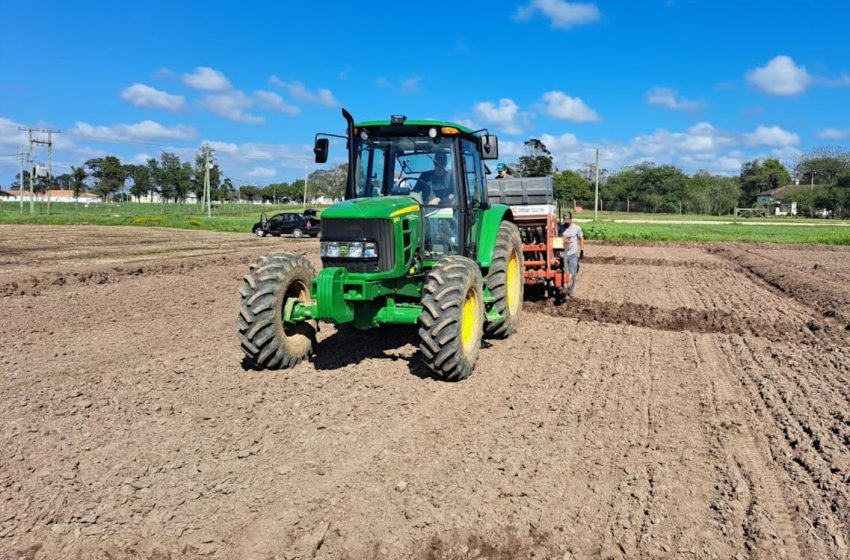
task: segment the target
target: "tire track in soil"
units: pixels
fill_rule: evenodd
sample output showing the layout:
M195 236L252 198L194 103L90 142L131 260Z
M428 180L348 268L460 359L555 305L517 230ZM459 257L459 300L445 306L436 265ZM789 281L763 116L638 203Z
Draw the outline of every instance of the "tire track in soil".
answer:
M574 298L561 305L557 305L550 301L525 302L524 306L527 311L588 321L636 326L677 332L688 331L700 333L751 334L776 341L814 341L832 337L833 330L830 325L812 319L805 326L789 321L765 321L755 316L741 316L735 313L719 309L696 309L688 307L680 307L673 309L663 309L653 305L626 302L622 303Z
M741 473L746 489L733 485L736 499L746 498L747 504L742 530L747 550L752 556L768 558L786 558L792 560L806 558L801 552L798 535L787 503L775 472L773 459L769 451L769 444L757 436L754 430L751 415L747 413L750 403L741 401L740 385L727 359L718 358L726 354L715 338L703 335L694 335L692 342L698 357L697 369L702 375L712 379L716 394L718 411L720 415L719 429L716 433L719 443L719 448L727 453L726 464L731 465Z
M740 382L746 389L769 442L774 461L784 469L789 481L786 488L797 495L800 524L806 528L805 543L810 555L819 557L846 558L850 551L850 488L846 485L850 478L850 456L833 428L826 425L830 416L826 410L843 414L850 412L850 403L838 389L848 377L845 364L844 374L824 362L818 348L792 348L792 358L780 357L776 349L762 347L760 341L734 338L724 344L727 355L735 356L739 362ZM808 380L823 379L817 398L811 399L806 395L812 388ZM830 376L837 376L838 386L825 381Z
M775 290L817 311L819 315L840 322L846 331L850 332L850 289L846 284L821 278L815 274L786 266L781 262L748 249L744 250L719 246L708 249L711 253L725 258Z
M581 264L600 265L619 265L642 266L669 267L676 267L707 270L715 270L723 266L713 262L686 260L670 260L662 258L651 258L631 257L615 255L606 255L602 256L596 255L588 255L583 258Z

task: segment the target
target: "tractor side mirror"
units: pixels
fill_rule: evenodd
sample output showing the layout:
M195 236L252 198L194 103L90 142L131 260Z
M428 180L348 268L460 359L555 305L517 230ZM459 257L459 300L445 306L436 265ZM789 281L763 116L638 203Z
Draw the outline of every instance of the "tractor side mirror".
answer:
M329 144L329 138L317 138L313 149L315 157L315 162L321 164L326 163L328 158Z
M497 136L488 134L481 137L482 159L485 160L493 160L498 159L498 140Z

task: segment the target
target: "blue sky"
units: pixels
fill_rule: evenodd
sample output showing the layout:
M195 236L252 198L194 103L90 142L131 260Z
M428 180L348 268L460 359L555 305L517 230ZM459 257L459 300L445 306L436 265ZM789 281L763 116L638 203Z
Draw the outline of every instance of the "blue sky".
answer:
M225 173L240 183L263 184L302 177L315 131L342 131L339 107L344 106L359 119L383 118L394 112L417 118L440 118L491 129L500 135L503 160L515 161L526 138L540 137L551 147L560 168L575 168L592 159L595 147L601 147L604 167L612 170L646 160L735 175L743 161L769 155L791 163L799 153L824 145L850 146L850 2L822 1L809 5L782 0L770 2L671 0L568 2L561 0L519 0L480 2L268 2L40 2L36 15L25 2L5 3L0 21L0 185L8 186L17 170L16 154L23 138L18 125L59 128L54 159L58 173L93 156L113 153L129 163L169 149L189 158L202 142L211 142Z

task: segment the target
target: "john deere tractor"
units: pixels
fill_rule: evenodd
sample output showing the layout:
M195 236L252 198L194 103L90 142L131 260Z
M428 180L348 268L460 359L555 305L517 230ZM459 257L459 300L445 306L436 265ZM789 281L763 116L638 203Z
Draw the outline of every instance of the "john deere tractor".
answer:
M347 143L349 169L344 200L322 211L321 252L322 269L318 274L305 256L288 253L273 253L259 260L244 278L238 327L241 346L253 368L286 369L311 356L315 342L314 322L323 321L361 331L389 324L418 325L423 362L436 377L450 381L465 379L473 372L483 336L503 338L515 333L520 318L523 296L523 256L521 239L509 207L488 202L483 161L498 158L498 139L493 135L448 122L408 119L397 114L386 120L356 123L345 109L347 135L317 133L314 150L316 163L327 162L330 137L338 137Z

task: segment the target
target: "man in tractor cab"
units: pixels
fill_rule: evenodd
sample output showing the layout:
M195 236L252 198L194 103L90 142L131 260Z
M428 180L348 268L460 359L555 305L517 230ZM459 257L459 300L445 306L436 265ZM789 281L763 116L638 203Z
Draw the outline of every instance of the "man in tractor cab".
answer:
M567 289L567 297L573 297L575 292L575 285L580 266L579 261L583 256L585 242L582 229L572 221L572 212L566 212L565 221L561 234L563 238L565 251L564 264L565 271L571 275L570 283Z
M456 198L456 191L453 173L447 168L448 156L446 152L437 152L434 157L434 170L423 172L418 179L416 190L422 192L424 204L431 205L444 204L442 205L452 204Z

